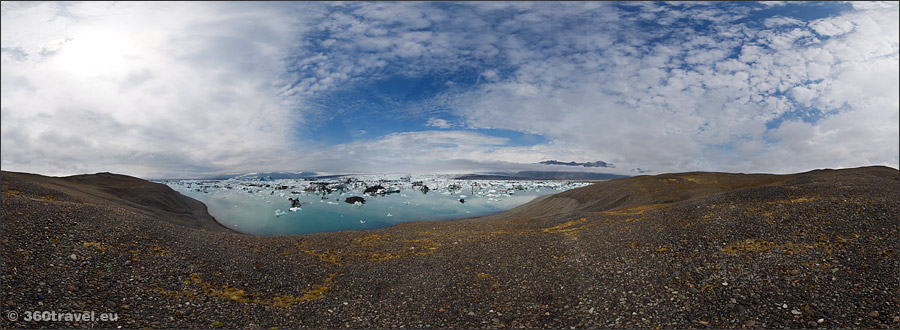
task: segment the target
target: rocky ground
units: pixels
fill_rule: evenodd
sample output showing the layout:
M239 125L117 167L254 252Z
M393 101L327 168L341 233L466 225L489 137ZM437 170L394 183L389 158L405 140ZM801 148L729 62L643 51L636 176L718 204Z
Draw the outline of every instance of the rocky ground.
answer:
M450 221L412 222L378 230L275 237L250 236L227 231L206 220L196 205L174 198L164 189L147 185L131 194L127 184L96 183L92 177L69 180L2 172L2 223L0 227L2 327L7 328L218 328L589 328L900 328L900 284L898 171L884 166L780 176L683 173L612 180L542 198L516 209L493 216ZM117 312L116 322L23 322L25 311Z

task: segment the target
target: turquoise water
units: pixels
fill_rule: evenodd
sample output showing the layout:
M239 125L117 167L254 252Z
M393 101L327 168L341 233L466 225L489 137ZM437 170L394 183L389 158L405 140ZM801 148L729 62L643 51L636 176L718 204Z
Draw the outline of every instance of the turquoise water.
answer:
M381 228L409 221L445 220L481 216L505 211L525 203L541 195L550 194L586 185L568 182L453 180L422 180L422 185L429 187L427 193L410 181L360 181L348 182L339 180L310 182L301 180L278 180L265 182L255 181L225 180L221 181L175 180L162 182L183 194L201 201L207 205L210 213L222 224L239 232L260 235L285 235ZM396 192L382 195L362 193L366 188L377 184ZM344 199L357 195L365 199L365 204L348 204ZM299 198L301 206L293 209L289 198ZM318 186L327 186L334 191L311 191Z

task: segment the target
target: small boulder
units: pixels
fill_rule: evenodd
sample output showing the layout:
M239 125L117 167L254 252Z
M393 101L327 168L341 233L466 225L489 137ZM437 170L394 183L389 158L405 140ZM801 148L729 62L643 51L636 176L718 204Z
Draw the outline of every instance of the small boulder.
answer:
M345 203L352 204L359 203L363 204L365 203L365 199L362 197L357 196L353 196L345 199Z

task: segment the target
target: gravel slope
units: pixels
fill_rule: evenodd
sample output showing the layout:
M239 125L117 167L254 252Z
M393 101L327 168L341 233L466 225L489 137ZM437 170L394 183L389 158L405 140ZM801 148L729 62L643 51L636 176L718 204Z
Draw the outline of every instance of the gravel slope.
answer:
M536 200L511 211L481 218L433 222L413 222L378 230L261 238L230 232L208 221L194 204L125 176L50 178L3 171L0 297L4 312L34 310L118 312L118 322L14 322L3 317L2 328L176 327L413 328L888 328L900 328L900 296L898 171L884 166L853 169L817 171L792 175L739 175L716 173L683 173L612 180Z

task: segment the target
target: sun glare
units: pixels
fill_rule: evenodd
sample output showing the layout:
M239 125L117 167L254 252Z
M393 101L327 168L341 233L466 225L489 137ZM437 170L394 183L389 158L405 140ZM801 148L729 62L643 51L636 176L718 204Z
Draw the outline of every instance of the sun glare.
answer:
M95 32L91 33L85 33L74 37L68 42L63 45L57 58L57 63L61 69L79 77L87 77L108 75L123 71L135 56L133 43L123 36L110 32Z

